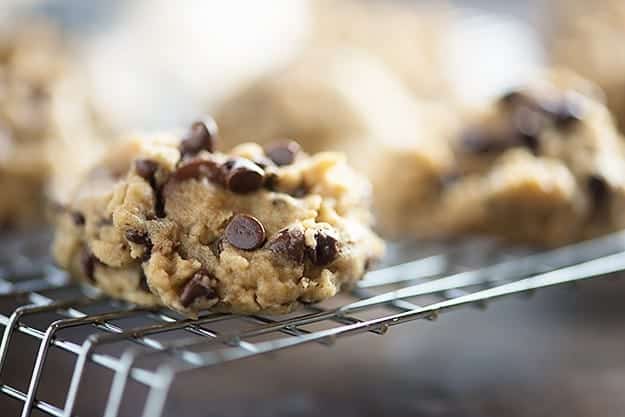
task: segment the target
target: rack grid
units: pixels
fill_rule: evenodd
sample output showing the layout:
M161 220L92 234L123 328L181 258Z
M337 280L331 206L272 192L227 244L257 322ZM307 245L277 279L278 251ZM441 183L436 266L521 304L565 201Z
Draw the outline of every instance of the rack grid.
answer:
M92 289L77 286L62 272L53 267L45 253L47 237L38 235L26 240L9 238L2 242L0 258L0 304L13 304L8 314L0 314L0 323L4 328L0 351L0 392L21 404L23 417L37 410L45 415L74 417L78 397L85 384L87 365L95 365L114 373L103 416L117 417L130 380L148 389L142 416L155 417L162 415L172 383L187 373L254 356L296 347L308 343L317 343L330 346L340 337L361 333L384 335L390 327L419 319L435 319L438 314L468 305L483 306L491 300L520 293L531 293L537 289L605 276L625 270L625 231L580 243L546 251L516 251L496 245L474 265L466 259L466 252L475 253L477 243L439 246L435 254L372 271L350 292L320 305L309 305L290 315L278 317L258 315L247 316L207 313L195 320L183 318L168 310L145 308L107 299ZM73 374L63 403L54 403L38 397L43 370L52 348L69 353L74 359ZM4 377L9 349L17 344L17 334L36 340L38 348L26 390L8 384ZM77 341L63 335L68 329L82 329L84 335ZM106 347L124 344L120 356L105 352ZM169 339L158 337L172 331L182 331L185 336ZM124 320L142 319L141 324L123 325ZM30 323L36 317L44 318L43 326ZM407 253L425 253L421 248L410 247ZM150 360L157 359L158 366L149 366Z

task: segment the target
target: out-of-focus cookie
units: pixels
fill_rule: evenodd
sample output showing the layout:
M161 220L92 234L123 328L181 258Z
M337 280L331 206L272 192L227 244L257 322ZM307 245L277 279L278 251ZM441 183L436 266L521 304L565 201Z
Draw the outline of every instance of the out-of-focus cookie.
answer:
M567 66L587 78L598 84L606 94L608 107L614 114L621 129L625 129L625 50L622 45L625 40L625 2L618 0L605 0L597 3L584 1L558 1L553 3L557 6L554 12L555 16L552 20L555 24L551 34L550 51L552 61L557 65Z
M625 224L625 155L623 138L619 135L610 112L593 95L588 83L562 71L555 71L525 88L507 94L472 119L451 144L455 157L455 169L441 175L440 202L432 206L429 229L423 229L417 218L417 233L448 235L460 233L484 233L520 242L556 245L591 237L622 228Z

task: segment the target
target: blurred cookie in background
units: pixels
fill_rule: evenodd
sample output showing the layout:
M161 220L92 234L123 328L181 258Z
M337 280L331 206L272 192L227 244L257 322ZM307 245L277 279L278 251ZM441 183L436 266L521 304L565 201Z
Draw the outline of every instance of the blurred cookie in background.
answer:
M405 229L413 228L417 235L434 236L451 236L461 233L486 234L517 242L554 246L592 237L622 228L625 224L625 143L619 134L609 112L597 98L597 88L566 70L552 70L525 87L506 94L470 118L450 144L455 160L453 172L442 172L438 199L426 216L405 218ZM413 201L414 207L421 207L422 201Z
M621 129L625 128L625 50L623 46L625 39L625 2L618 0L603 0L598 2L570 1L565 2L561 1L554 2L554 7L553 11L555 26L551 35L550 49L551 59L555 64L569 67L584 76L594 81L605 91L608 106L616 118Z
M73 75L70 54L58 32L46 23L37 21L4 26L0 38L0 190L4 197L0 203L0 223L6 226L25 226L43 223L49 180L56 174L76 172L87 163L92 147L84 144L92 142L96 116L90 111L85 95L84 85Z
M439 172L448 168L452 160L448 145L451 134L458 123L456 114L450 106L431 100L420 100L413 94L388 66L374 56L357 49L320 50L293 65L288 70L263 79L239 96L233 97L217 115L221 139L228 144L256 136L261 143L290 138L298 141L307 152L316 152L329 149L345 152L355 168L369 177L374 186L374 204L382 231L393 226L398 210L402 210L406 191L427 195L432 184L438 184ZM412 171L393 171L405 163L410 167ZM418 176L420 186L413 182Z

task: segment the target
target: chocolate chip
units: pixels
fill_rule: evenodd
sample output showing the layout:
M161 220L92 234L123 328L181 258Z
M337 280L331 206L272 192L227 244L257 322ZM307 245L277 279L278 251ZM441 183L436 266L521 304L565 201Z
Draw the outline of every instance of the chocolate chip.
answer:
M81 254L80 261L83 273L91 282L95 282L95 268L99 261L87 248L84 248Z
M296 188L290 192L288 193L292 196L296 198L302 198L309 194L309 188L305 185L307 184L302 183Z
M592 175L588 177L587 184L588 190L593 202L596 207L602 206L607 200L610 194L609 186L604 178L598 175Z
M158 218L164 218L166 214L165 211L165 199L164 199L162 187L156 187L154 188L155 198L155 213Z
M231 160L224 164L225 180L228 189L236 193L247 193L256 191L262 187L264 181L265 175L264 171L257 165L251 161L244 158L236 158L238 159Z
M286 229L281 231L267 244L267 248L271 251L288 259L296 263L300 264L304 261L305 245L305 241L303 231L296 229Z
M147 278L143 270L144 269L140 269L140 275L139 284L139 288L145 292L149 293L151 292L147 282Z
M150 258L153 247L153 244L147 232L145 232L131 229L126 232L125 236L127 240L133 243L145 246L145 251L142 260L146 261Z
M155 161L147 159L139 159L135 161L135 169L136 173L147 181L151 184L155 181L155 174L158 168L158 164Z
M215 182L222 184L224 183L221 167L217 162L209 160L199 159L195 159L180 165L173 174L172 178L178 181L182 181L195 178L206 177Z
M553 117L555 123L558 128L565 129L575 124L583 119L584 115L584 109L579 99L575 98L576 97L568 93L556 108Z
M506 105L515 105L515 104L524 102L526 99L526 95L518 91L509 91L500 97L500 102Z
M214 298L216 295L215 289L210 286L210 280L215 278L207 271L201 270L196 272L192 279L185 284L180 296L180 303L185 308L189 306L197 299L201 297L206 298Z
M292 164L294 162L297 155L301 149L300 145L294 141L286 141L269 145L265 150L266 155L278 166L283 166Z
M217 128L215 123L211 118L204 121L197 121L192 124L189 130L182 139L180 146L180 151L183 157L196 155L198 153L203 150L210 152L214 152L215 139Z
M538 154L540 143L539 138L544 126L544 116L534 110L524 106L515 111L512 116L512 122L520 144L531 150L533 154Z
M223 238L221 237L210 243L209 247L211 251L215 257L219 257L221 253L223 250Z
M72 218L73 223L78 226L82 226L85 225L86 220L84 215L81 213L77 211L72 211L70 214Z
M265 230L262 224L255 218L249 215L236 214L226 227L225 232L225 236L229 243L235 247L244 250L253 250L258 248L265 242Z
M338 254L338 240L326 231L318 231L315 236L316 242L316 247L308 252L309 257L312 263L319 266L324 266L333 262Z
M460 143L461 150L467 153L476 154L490 154L500 152L508 149L511 145L509 141L503 140L477 128L471 128L466 130L461 134Z
M157 183L155 175L159 165L154 161L147 159L139 159L135 161L135 170L139 176L148 181L153 190L155 199L155 212L157 217L161 218L165 217L164 204L164 200L161 187Z

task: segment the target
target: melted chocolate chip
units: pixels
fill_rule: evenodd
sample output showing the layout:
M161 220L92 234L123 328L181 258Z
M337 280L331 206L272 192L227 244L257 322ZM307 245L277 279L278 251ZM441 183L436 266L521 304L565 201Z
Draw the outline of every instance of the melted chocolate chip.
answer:
M153 247L153 244L150 238L146 232L131 229L127 231L125 235L127 240L133 243L145 246L145 251L142 260L146 261L150 258Z
M147 159L139 159L135 161L135 170L137 174L152 184L155 182L155 174L158 168L158 164L155 161Z
M158 168L158 164L154 161L147 159L139 159L135 161L135 169L138 175L148 181L153 190L155 199L155 212L157 217L161 218L165 217L164 205L165 205L162 191L162 187L159 186L156 180L156 172Z
M336 238L325 231L318 231L315 236L316 242L316 247L312 250L308 250L308 255L312 263L319 266L324 266L329 264L335 260L338 253L338 241Z
M231 160L224 164L225 180L228 189L236 193L248 193L256 191L263 186L265 175L264 171L257 165L255 163L244 158L236 158L238 159Z
M221 167L215 161L200 159L196 159L179 166L173 174L172 178L178 181L182 181L190 179L194 179L203 177L207 177L212 181L222 184L224 183Z
M81 254L80 262L82 270L84 274L91 282L95 282L95 268L99 261L87 248L84 248Z
M78 211L74 211L70 213L73 223L78 226L82 226L85 225L86 220L84 215Z
M225 237L232 246L244 250L253 250L259 248L264 242L266 236L264 226L255 218L249 215L238 214L234 216L225 229Z
M180 302L183 307L188 307L197 299L201 297L206 298L214 298L216 294L215 290L210 286L209 281L214 278L212 276L208 271L202 270L196 272L192 279L184 286L180 295Z
M180 146L180 151L183 157L188 156L193 156L203 150L210 152L214 152L214 145L216 133L216 126L213 120L210 119L206 121L197 121L192 124L189 130L182 140Z
M292 164L295 160L297 155L301 149L300 145L294 141L288 141L284 142L281 142L269 145L265 150L265 152L270 159L278 166L283 166Z
M296 229L286 229L281 231L267 244L267 248L271 251L286 258L298 264L302 263L304 259L305 249L305 241L303 231Z
M587 184L588 190L591 197L596 208L605 204L609 197L610 193L609 187L606 181L603 177L596 175L592 175L588 177Z
M154 189L155 195L155 213L158 218L163 218L166 216L165 209L165 199L164 199L162 187L158 187Z

